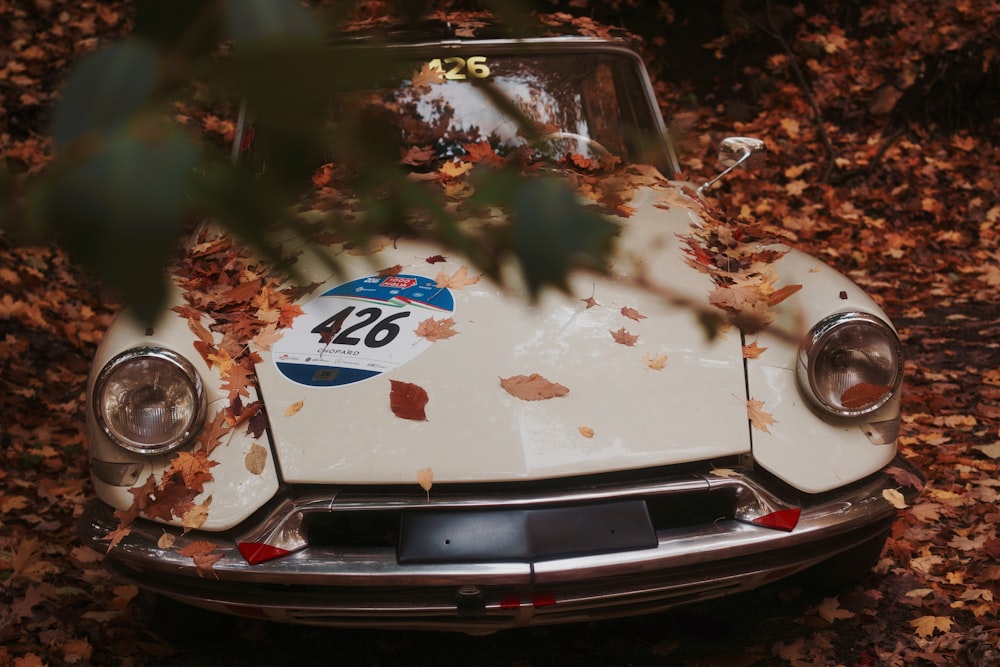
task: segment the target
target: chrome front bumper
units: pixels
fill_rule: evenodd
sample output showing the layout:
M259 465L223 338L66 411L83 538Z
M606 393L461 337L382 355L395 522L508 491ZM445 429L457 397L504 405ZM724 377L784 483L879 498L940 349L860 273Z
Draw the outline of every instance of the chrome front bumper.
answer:
M197 606L235 614L315 625L457 630L476 634L523 625L588 621L657 611L757 587L791 575L885 534L899 513L883 496L883 491L900 487L886 470L833 493L798 500L801 510L796 527L786 532L730 517L696 525L653 530L652 544L642 548L533 559L401 562L396 547L351 547L307 546L277 559L249 564L236 545L248 531L236 535L181 531L155 523L137 520L129 534L108 552L107 566L141 586ZM592 486L551 497L503 497L447 496L416 504L418 509L472 509L630 500L703 492L722 492L741 498L743 508L761 505L767 510L784 507L754 472L727 470L724 475L689 474L642 484ZM342 494L325 500L303 492L274 505L248 532L260 536L293 515L321 511L319 505L371 510L373 505ZM111 509L98 501L90 502L78 526L82 542L101 552L107 551L105 536L117 526ZM194 542L210 542L220 559L207 571L199 573L192 558L177 553ZM383 497L380 507L413 506L412 499ZM156 546L165 531L175 533L176 542L169 550ZM916 474L908 463L898 456L891 466Z

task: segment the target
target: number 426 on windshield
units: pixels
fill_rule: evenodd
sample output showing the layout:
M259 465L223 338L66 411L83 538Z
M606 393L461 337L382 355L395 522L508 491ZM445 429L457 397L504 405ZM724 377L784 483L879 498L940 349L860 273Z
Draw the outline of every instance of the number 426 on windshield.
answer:
M443 72L445 80L464 80L470 78L484 79L489 77L491 72L485 56L471 56L467 58L455 56L443 58L435 58L428 63L429 69Z

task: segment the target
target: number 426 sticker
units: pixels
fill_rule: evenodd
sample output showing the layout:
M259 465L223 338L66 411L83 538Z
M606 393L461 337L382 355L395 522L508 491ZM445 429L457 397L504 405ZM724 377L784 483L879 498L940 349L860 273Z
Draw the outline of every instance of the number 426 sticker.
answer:
M436 286L436 280L420 276L401 274L387 277L371 276L346 283L325 292L305 305L304 314L296 318L292 328L272 348L272 356L279 371L288 379L299 384L316 387L334 387L358 382L392 370L416 357L433 344L414 333L420 322L435 315L450 316L454 311L454 299L450 290Z

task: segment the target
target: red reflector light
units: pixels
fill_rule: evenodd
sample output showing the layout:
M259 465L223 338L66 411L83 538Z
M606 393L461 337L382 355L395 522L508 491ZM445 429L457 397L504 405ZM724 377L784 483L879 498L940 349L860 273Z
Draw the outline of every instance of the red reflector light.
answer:
M761 526L786 531L790 531L794 529L799 519L801 511L798 507L776 511L752 520L752 523Z
M532 605L537 608L555 605L557 602L553 595L545 593L536 593L532 595Z
M265 544L249 542L243 542L238 544L238 548L241 553L249 564L253 565L287 555L290 551Z
M519 595L506 595L501 599L500 604L501 609L507 610L512 609L518 609L521 605L521 601Z

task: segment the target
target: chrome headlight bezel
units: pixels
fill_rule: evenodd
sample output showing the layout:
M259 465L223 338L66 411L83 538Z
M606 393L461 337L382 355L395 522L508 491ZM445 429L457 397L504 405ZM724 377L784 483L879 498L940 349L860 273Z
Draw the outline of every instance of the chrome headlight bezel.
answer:
M864 312L845 312L832 315L822 320L811 329L800 348L797 367L797 377L803 393L820 409L831 416L841 418L860 418L876 412L892 400L901 387L903 374L902 346L894 330L880 318Z
M206 396L201 376L186 358L168 349L157 347L140 347L123 352L112 359L101 369L95 381L92 394L92 408L97 424L106 436L119 446L134 453L153 456L167 453L187 444L203 426L206 409ZM143 430L151 432L144 436Z

